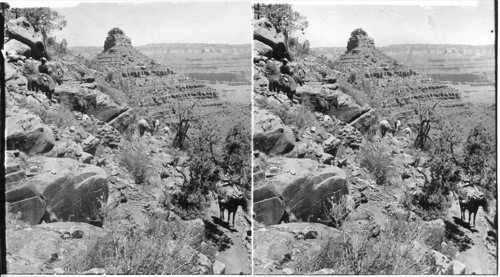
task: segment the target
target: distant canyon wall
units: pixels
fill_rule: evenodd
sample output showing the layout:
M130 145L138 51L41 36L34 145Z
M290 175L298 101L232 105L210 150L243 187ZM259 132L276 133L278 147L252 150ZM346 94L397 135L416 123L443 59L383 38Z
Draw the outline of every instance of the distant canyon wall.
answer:
M161 44L151 44L135 47L139 51L147 56L160 63L167 66L176 72L185 74L188 78L215 83L220 82L234 84L251 84L251 44L237 45L215 44L175 43L163 43ZM103 49L100 47L73 47L69 49L80 54L89 60L93 58Z
M179 73L183 73L187 76L193 79L208 81L214 83L218 82L250 84L251 80L251 44L239 45L211 44L151 44L138 47L139 51L159 62L168 65Z
M494 45L478 46L460 45L420 44L404 44L379 47L378 49L397 61L410 67L421 74L426 74L431 78L437 81L443 82L460 83L487 84L494 84L495 78L495 50ZM343 47L321 47L323 48L312 48L318 55L324 55L330 59L334 60L347 50Z

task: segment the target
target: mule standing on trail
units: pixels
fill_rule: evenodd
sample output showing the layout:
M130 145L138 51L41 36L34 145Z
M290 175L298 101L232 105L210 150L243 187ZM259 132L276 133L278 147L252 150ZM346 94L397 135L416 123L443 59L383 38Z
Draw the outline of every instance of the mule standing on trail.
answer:
M228 225L231 219L231 214L233 214L232 226L234 227L235 216L239 206L241 206L244 211L247 211L247 202L243 194L239 191L237 187L229 181L229 179L223 176L219 179L222 180L216 185L218 198L218 203L220 211L220 219L224 222L224 211L227 210L228 212Z
M224 199L224 197L218 196L218 201L220 212L220 219L224 221L224 211L227 210L228 212L228 218L227 222L229 223L231 219L231 214L233 214L232 223L233 228L235 225L235 217L239 206L241 206L243 210L247 210L247 203L243 195L239 195L235 196L232 195Z
M468 210L469 212L469 216L468 223L470 226L471 214L473 215L473 225L471 226L475 226L475 222L477 213L480 206L482 206L484 211L487 212L488 210L487 200L484 195L480 197L476 196L468 197L463 197L459 195L459 203L461 211L461 220L464 221L465 217L465 211Z

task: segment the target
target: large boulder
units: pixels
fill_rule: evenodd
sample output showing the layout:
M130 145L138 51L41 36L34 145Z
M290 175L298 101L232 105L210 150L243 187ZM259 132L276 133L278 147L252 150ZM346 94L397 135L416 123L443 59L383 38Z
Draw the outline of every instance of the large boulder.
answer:
M95 223L100 221L100 208L102 203L106 203L108 196L108 191L107 176L104 170L96 166L84 164L72 159L64 158L35 157L29 160L29 163L38 167L36 175L29 178L25 183L32 185L36 188L36 193L42 196L45 202L47 212L53 214L59 221L89 222ZM19 189L16 186L11 189Z
M120 114L115 118L110 121L109 124L114 127L119 131L122 132L126 130L130 125L136 122L136 116L133 110L134 109L128 109Z
M107 95L101 92L95 91L90 92L96 95L96 107L89 107L86 113L93 116L101 121L105 122L109 122L117 117L122 113L130 109L127 107L122 107L117 104ZM87 90L78 88L73 85L68 84L64 84L56 87L55 90L54 95L59 98L61 102L68 106L69 109L74 109L77 97L83 97L88 94Z
M44 125L39 117L30 113L24 109L18 109L11 113L9 113L6 119L6 124L7 150L13 150L18 149L31 155L40 154L48 152L53 148L55 141L53 132L48 126Z
M308 221L309 217L320 218L324 213L324 204L332 197L339 200L342 195L346 195L349 193L346 178L346 174L340 168L332 166L321 168L317 171L312 173L289 184L282 194L288 207L298 220Z
M58 140L52 150L45 154L45 156L49 157L70 158L77 160L78 158L82 156L83 152L81 145L77 143L73 140L69 138L65 137L61 138L63 139Z
M253 205L255 217L255 220L264 224L269 225L274 224L278 224L284 213L284 203L276 189L272 184L268 184L254 189L253 194Z
M258 55L263 56L267 56L265 57L271 58L273 54L273 49L268 45L261 42L257 40L254 40L254 51L256 51Z
M267 18L263 18L254 21L254 40L257 40L273 49L273 57L278 60L285 58L291 61L291 57L288 52L285 42L285 36L281 33L277 33L276 30Z
M279 170L278 174L265 180L269 183L272 183L275 188L280 196L285 191L289 184L294 182L308 175L312 172L316 171L320 168L320 164L316 161L308 159L288 158L280 158L268 159L267 163L268 162L273 164L280 169Z
M353 126L361 132L363 133L369 130L370 127L377 123L377 116L374 109L370 109L364 113L359 117L350 123L351 126Z
M28 57L30 56L31 52L31 48L27 45L15 39L10 39L6 44L5 42L4 49L5 51L10 54L14 53L18 55L22 55Z
M41 223L42 220L45 214L45 202L37 192L28 187L19 188L7 191L6 196L6 200L9 204L9 211L15 214L20 213L21 215L20 219L33 225Z
M328 113L328 115L333 116L342 121L348 123L352 122L370 110L370 108L366 106L362 107L355 102L350 96L344 94L340 94L337 99L339 107L338 109L331 109Z
M29 23L25 17L19 17L19 18L11 20L6 24L6 34L10 39L14 39L30 47L31 49L31 56L36 59L43 57L47 57L42 35L34 30L33 26Z
M283 124L282 120L278 117L269 113L265 110L256 107L254 111L254 135L253 139L254 145L254 149L271 155L285 154L293 150L295 139L291 128Z
M318 144L312 139L310 138L305 138L307 139L303 139L299 142L297 142L294 148L291 152L286 155L286 157L291 158L305 158L313 160L321 160L324 154L322 147Z

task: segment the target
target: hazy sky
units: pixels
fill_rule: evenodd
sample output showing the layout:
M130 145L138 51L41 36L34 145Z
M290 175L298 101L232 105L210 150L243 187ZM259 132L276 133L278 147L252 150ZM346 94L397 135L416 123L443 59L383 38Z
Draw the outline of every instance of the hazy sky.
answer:
M376 46L384 46L394 44L416 43L433 44L456 44L479 45L494 44L494 8L493 1L479 1L479 5L469 6L403 6L371 5L367 0L364 5L348 6L343 5L329 6L322 5L294 4L294 9L306 16L309 22L309 26L306 30L304 37L310 41L312 47L319 47L332 46L345 47L352 31L357 28L363 28L374 40Z
M103 46L108 31L114 27L119 27L130 37L134 46L155 43L212 43L235 44L251 44L251 6L249 2L229 3L225 2L205 3L167 3L163 2L143 3L100 3L50 2L34 2L35 6L43 5L53 7L67 18L67 26L62 31L55 33L58 40L65 38L70 46ZM12 2L11 6L16 6L16 2Z
M424 1L414 1L412 6L408 2L386 1L376 4L369 1L316 1L312 2L302 1L297 2L289 1L296 10L307 17L309 25L304 35L300 35L301 40L309 39L312 47L334 46L345 47L351 32L357 28L363 28L375 41L376 46L410 43L441 44L462 44L479 45L494 44L494 9L493 0L465 1L426 1L427 6L418 5ZM236 2L187 2L182 3L167 3L163 2L137 3L81 3L73 1L14 1L9 3L14 7L36 6L41 5L53 7L67 17L68 25L63 31L56 33L58 39L65 38L70 46L102 46L108 31L114 27L120 27L132 40L134 46L152 43L215 43L238 44L252 43L251 22L252 14L249 0L240 0ZM438 2L446 6L435 6ZM404 3L404 5L396 5L392 3Z

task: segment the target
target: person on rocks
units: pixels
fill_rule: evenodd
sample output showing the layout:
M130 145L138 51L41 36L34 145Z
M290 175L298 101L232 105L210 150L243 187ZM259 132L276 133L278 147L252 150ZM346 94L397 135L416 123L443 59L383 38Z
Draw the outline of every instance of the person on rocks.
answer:
M393 121L394 127L392 131L394 137L395 135L399 130L401 126L401 121L399 120L395 120Z
M151 129L148 123L145 119L140 119L137 124L140 136L143 136L146 130L151 130Z
M379 122L379 128L381 136L381 137L385 137L386 133L389 132L393 132L393 127L392 129L391 125L388 120L384 119Z
M159 121L158 119L154 119L153 121L152 119L152 126L153 126L151 130L151 135L153 135L159 127Z
M46 59L42 57L40 60L41 61L41 65L39 65L38 69L39 73L44 73L50 75L49 70L49 68L47 64L46 65L47 61Z
M289 65L288 64L289 61L285 58L284 57L282 61L283 65L280 67L280 71L282 75L284 74L291 75L289 76L293 75L291 73L291 69Z

